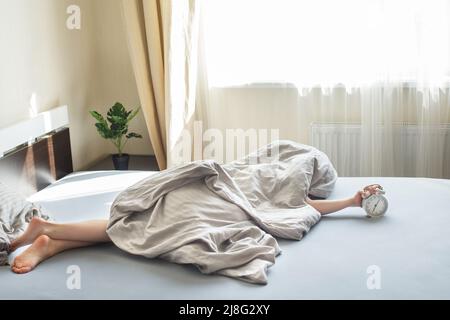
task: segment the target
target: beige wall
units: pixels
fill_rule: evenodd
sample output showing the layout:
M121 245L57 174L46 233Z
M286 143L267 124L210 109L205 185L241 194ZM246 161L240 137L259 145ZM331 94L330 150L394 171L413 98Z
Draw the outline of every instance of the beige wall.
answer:
M68 104L71 131L74 166L76 170L82 169L101 158L114 151L112 145L98 136L88 110L94 109L103 112L117 101L123 102L127 107L139 106L139 101L128 55L120 8L120 0L0 0L0 129L29 117L30 99L34 92L37 96L37 103L39 112L64 104ZM142 134L145 139L130 142L125 151L136 154L152 154L152 150L143 118L141 113L132 125L132 129ZM67 30L66 25L67 14L65 9L72 4L80 5L82 15L81 30Z

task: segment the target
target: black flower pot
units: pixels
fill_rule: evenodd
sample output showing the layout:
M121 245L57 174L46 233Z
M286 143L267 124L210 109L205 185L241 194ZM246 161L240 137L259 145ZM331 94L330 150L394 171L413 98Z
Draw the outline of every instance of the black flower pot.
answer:
M113 154L112 157L113 162L116 170L128 170L129 162L129 158L130 158L128 154L122 154L121 156L118 154Z

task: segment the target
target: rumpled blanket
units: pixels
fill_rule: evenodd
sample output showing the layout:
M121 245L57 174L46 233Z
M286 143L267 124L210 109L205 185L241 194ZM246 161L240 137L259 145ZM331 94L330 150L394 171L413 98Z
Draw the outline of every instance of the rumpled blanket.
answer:
M8 264L8 257L10 244L13 240L24 232L33 217L40 217L46 220L50 219L49 215L45 213L42 207L27 201L23 196L8 188L0 182L0 266Z
M211 161L197 161L163 171L144 179L119 194L112 204L107 233L116 246L132 254L153 258L158 257L175 263L196 265L203 274L215 273L258 284L267 284L267 269L275 263L275 258L281 251L275 237L299 240L320 220L321 214L305 202L307 195L326 198L333 188L338 175L326 155L312 147L288 141L278 141L260 149L241 160L224 165Z

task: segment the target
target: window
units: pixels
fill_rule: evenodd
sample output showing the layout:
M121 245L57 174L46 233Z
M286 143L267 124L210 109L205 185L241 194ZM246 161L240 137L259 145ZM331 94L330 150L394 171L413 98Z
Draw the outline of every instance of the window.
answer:
M355 86L383 81L404 81L441 83L449 80L450 70L450 0L235 0L204 0L204 29L207 72L211 87L261 83L292 83L300 86L345 84Z

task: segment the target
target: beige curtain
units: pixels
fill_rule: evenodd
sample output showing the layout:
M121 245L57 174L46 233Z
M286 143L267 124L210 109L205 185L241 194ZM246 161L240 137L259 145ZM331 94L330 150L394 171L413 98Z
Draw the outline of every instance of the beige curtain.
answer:
M163 36L165 31L163 18L164 14L163 9L159 0L123 0L122 5L128 40L130 57L132 62L142 109L149 133L150 139L160 170L167 168L166 147L165 92L165 65L164 40Z
M158 164L161 170L180 162L179 146L189 144L192 150L193 123L196 113L197 65L198 29L198 9L197 0L122 0L123 11L129 45L129 50L141 103L152 144ZM193 157L191 152L181 152L181 158L190 161Z

